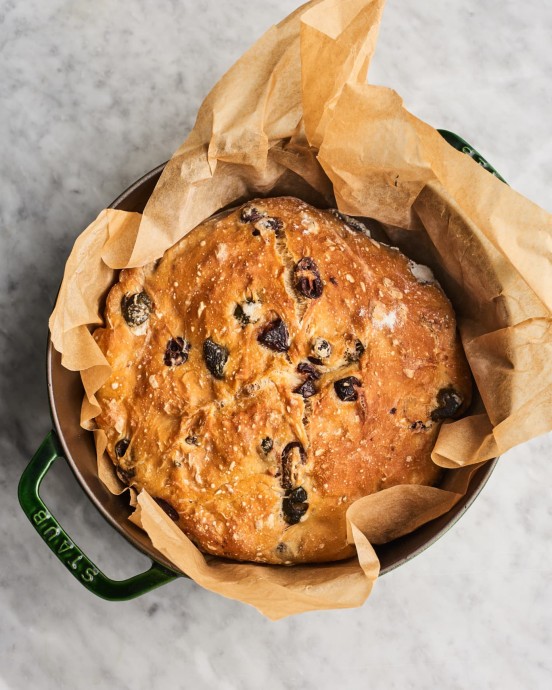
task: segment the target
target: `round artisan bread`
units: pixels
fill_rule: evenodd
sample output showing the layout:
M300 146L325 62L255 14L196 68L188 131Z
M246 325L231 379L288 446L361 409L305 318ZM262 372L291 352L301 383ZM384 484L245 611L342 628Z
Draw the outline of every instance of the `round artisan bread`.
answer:
M107 434L107 449L124 483L146 490L202 551L232 559L284 564L338 560L353 555L355 549L347 543L345 512L355 499L398 484L436 484L441 474L429 457L441 420L461 414L469 403L472 379L458 339L453 309L427 267L416 265L395 249L374 241L361 223L337 212L317 210L296 198L259 199L203 223L165 253L161 260L141 268L123 270L107 299L105 326L93 334L112 368L111 376L96 394L102 411L95 422Z

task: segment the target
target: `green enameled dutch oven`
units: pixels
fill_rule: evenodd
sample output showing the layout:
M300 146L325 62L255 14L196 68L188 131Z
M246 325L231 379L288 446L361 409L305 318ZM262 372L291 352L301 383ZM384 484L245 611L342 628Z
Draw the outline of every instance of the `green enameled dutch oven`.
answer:
M131 511L126 497L112 495L99 481L93 435L80 427L79 418L83 390L79 373L69 371L61 366L61 357L48 339L47 360L47 374L50 405L54 429L46 437L22 475L19 486L19 502L34 528L65 567L91 592L105 599L119 601L134 598L186 574L179 571L160 553L154 548L146 534L127 519ZM43 479L57 458L65 458L83 489L106 520L132 544L153 561L150 569L129 579L118 581L108 578L79 548L60 525L41 499L39 489ZM440 538L462 515L477 497L496 465L496 459L486 463L477 470L463 499L445 515L390 543L376 548L381 564L382 575L412 559ZM142 212L163 170L161 165L142 177L112 203L111 207L127 211ZM501 177L467 142L451 132L439 130L442 136L456 149L469 155L492 174Z

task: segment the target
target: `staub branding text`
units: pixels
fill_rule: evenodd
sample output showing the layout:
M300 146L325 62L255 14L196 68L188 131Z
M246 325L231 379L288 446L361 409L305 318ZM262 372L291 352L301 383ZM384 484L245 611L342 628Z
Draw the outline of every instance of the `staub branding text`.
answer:
M33 514L32 519L43 539L49 544L52 549L65 563L70 568L76 572L80 579L86 582L92 582L99 572L93 565L79 550L74 543L65 536L51 515L47 510L39 510Z

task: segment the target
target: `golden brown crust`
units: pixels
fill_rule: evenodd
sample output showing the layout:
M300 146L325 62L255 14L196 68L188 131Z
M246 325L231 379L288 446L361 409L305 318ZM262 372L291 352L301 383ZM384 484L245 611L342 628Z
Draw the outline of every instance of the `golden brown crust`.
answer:
M111 377L97 393L102 411L95 421L107 433L108 451L124 481L151 493L203 551L235 559L275 563L330 561L353 555L346 541L345 512L353 500L399 483L434 484L440 473L429 457L441 419L461 413L470 401L470 374L457 336L453 308L427 270L411 263L397 250L375 242L344 216L315 209L294 198L259 199L204 223L169 250L158 264L122 271L106 302L106 326L93 334L113 369Z

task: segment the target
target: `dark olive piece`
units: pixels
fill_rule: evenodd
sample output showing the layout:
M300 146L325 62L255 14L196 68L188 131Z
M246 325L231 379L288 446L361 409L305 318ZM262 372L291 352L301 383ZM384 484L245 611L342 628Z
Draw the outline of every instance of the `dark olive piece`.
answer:
M286 352L289 348L289 333L285 324L279 317L264 327L260 333L257 339L260 344L276 352Z
M337 286L338 284L337 279L333 276L329 278L329 280L333 285Z
M251 298L247 298L245 302L236 304L233 314L237 321L243 326L245 326L251 323L257 323L260 317L250 310L249 312L244 309L244 305L255 305L260 304Z
M326 359L330 357L332 352L332 347L330 343L325 339L320 337L316 337L312 346L312 350L315 357L322 360Z
M153 307L152 302L146 292L141 292L130 295L124 295L121 301L121 308L123 316L129 326L139 326L148 319Z
M117 457L123 457L128 449L131 440L127 438L123 438L116 443L115 448L115 453Z
M316 357L310 356L307 357L308 361L316 365L321 365L323 364L322 360Z
M256 237L260 236L261 234L259 230L258 229L254 229L252 232L252 235Z
M298 503L302 503L307 501L308 496L306 490L302 487L298 487L286 493L286 496L290 498L293 502Z
M299 394L305 399L309 398L315 395L317 392L313 379L309 378L293 390L294 393Z
M281 473L281 484L283 489L291 489L292 487L291 477L292 465L293 450L297 448L299 452L300 461L301 465L306 463L306 454L301 443L297 441L292 441L285 446L282 452L281 457L282 472Z
M365 347L360 340L356 339L353 350L347 350L345 357L346 361L350 363L353 362L358 361L362 355L365 351Z
M297 524L308 510L309 504L304 502L296 503L290 498L287 497L283 499L282 508L285 521L290 525Z
M166 349L163 360L166 366L178 366L183 364L187 361L191 347L190 343L182 337L178 337L169 340L167 343Z
M273 449L273 441L270 437L266 437L262 439L261 443L261 447L263 451L267 454Z
M317 380L319 379L321 375L319 371L315 369L315 367L310 364L305 362L301 362L297 367L297 372L306 375L311 378Z
M389 414L390 414L394 415L396 412L397 410L398 409L394 407L389 410Z
M185 438L185 441L187 444L196 446L199 445L197 436L193 435L190 435Z
M125 469L117 466L116 471L119 477L125 484L129 485L131 480L135 475L135 468Z
M282 230L283 226L283 222L279 219L270 217L263 220L263 225L268 228L272 230L277 234Z
M241 304L237 304L234 310L233 314L237 321L246 326L249 322L249 317L245 313Z
M210 372L216 379L224 379L224 368L228 360L229 354L226 348L216 343L212 339L208 339L204 342L203 349L203 355L205 363Z
M311 257L303 257L295 266L293 271L294 279L294 286L296 291L301 295L310 299L317 299L322 295L323 289L323 283L317 265Z
M354 386L361 387L362 385L361 381L357 378L353 376L349 376L334 382L334 388L337 395L342 401L356 401L358 398L358 393Z
M330 212L335 216L353 230L365 234L369 234L368 230L364 224L355 218L351 216L342 213L335 209Z
M159 506L169 517L172 521L178 522L179 518L179 515L177 511L170 503L163 499L154 497L155 501Z
M262 218L265 214L255 207L253 206L246 206L242 208L240 214L240 218L242 222L249 223L253 223L257 221Z
M438 406L431 414L431 419L434 421L440 421L447 418L453 417L459 410L462 406L463 402L462 396L456 391L453 388L449 387L440 390L437 394L437 400Z
M429 427L427 427L421 420L419 420L410 424L410 429L415 430L424 430Z

